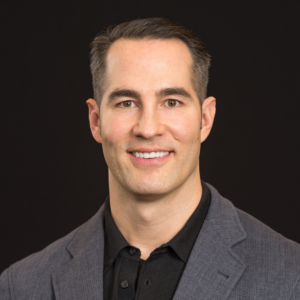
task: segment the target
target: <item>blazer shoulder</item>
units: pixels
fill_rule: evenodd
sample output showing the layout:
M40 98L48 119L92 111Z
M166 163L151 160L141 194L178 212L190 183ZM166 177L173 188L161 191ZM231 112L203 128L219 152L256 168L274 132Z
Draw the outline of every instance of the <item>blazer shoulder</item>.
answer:
M286 238L263 223L247 213L237 208L236 208L239 218L243 227L247 234L247 238L250 243L258 244L269 251L277 253L279 255L285 255L282 257L288 256L292 258L300 263L300 245L292 240Z
M5 278L11 295L13 299L29 299L33 294L36 299L47 299L45 293L51 293L51 274L58 269L70 261L72 257L67 250L68 244L73 240L84 225L82 225L64 237L52 243L44 249L25 258L15 263L2 273L1 277Z
M211 198L212 200L208 215L206 219L213 220L214 224L223 237L226 237L227 242L232 246L243 249L244 248L245 252L248 248L250 252L257 251L264 254L272 254L283 257L288 257L296 263L300 263L300 245L293 241L289 240L249 214L235 207L233 203L227 199L221 196L215 188L208 184L207 184L211 192ZM235 239L231 237L235 235Z
M0 283L4 282L6 285L5 289L10 291L13 299L27 300L28 299L34 300L43 299L52 299L53 289L51 280L53 274L57 272L72 260L77 255L83 252L87 245L97 245L104 242L103 234L104 230L103 225L103 215L104 205L102 205L98 212L88 221L64 237L54 242L41 251L33 254L12 265L0 276Z
M221 196L215 188L208 184L211 192L211 205L206 219L219 234L230 248L233 254L238 256L244 262L247 267L244 272L242 279L238 282L239 289L248 289L254 295L259 295L258 299L267 299L260 295L274 295L280 299L288 299L286 295L292 295L293 291L298 291L299 287L300 273L300 245L284 237L267 226L252 216L237 208L227 199Z
M287 288L285 293L289 293L294 290L295 290L297 285L299 290L300 272L300 244L286 238L252 216L241 210L236 208L240 221L247 235L247 238L233 247L234 251L248 264L248 273L261 274L261 279L264 278L264 282L271 286L275 284L275 282L278 287L284 284ZM282 286L280 290L284 290Z

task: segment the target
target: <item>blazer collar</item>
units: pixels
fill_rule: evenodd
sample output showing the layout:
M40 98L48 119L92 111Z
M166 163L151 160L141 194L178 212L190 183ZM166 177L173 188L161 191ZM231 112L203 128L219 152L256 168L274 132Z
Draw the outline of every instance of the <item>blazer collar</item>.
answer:
M104 250L104 231L103 218L104 204L93 218L82 226L79 232L69 244L67 250L73 258L70 261L52 275L52 279L56 300L74 300L91 299L103 300L103 272Z
M245 239L247 235L241 224L235 208L227 199L222 198L214 188L207 184L211 193L211 205L205 221L196 241L181 279L173 299L175 300L188 299L204 299L223 300L227 298L248 265L232 251L232 246Z

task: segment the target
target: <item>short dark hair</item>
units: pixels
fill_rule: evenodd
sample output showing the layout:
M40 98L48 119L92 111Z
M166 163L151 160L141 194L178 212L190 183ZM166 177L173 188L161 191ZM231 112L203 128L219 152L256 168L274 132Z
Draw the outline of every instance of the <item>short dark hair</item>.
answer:
M174 22L164 18L149 18L145 19L138 19L110 27L105 31L96 36L91 45L91 61L90 65L93 81L94 97L100 107L105 83L106 60L107 54L112 43L119 39L141 40L144 39L159 39L163 40L174 39L178 39L185 43L190 50L193 60L193 69L192 81L201 105L206 96L209 73L210 57L204 43L195 35L191 31L180 25Z

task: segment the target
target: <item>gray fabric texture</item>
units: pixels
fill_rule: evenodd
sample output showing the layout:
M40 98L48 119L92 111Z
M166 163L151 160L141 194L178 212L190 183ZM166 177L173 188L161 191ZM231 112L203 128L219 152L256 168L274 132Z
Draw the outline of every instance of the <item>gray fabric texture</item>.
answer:
M300 300L300 246L294 242L285 238L246 213L234 207L232 203L218 194L212 186L208 185L212 196L210 208L201 230L198 236L173 299L178 300L191 300L196 299L227 300L269 300L273 299L288 300ZM103 215L104 207L103 205L95 216L65 237L53 243L43 250L28 257L14 264L4 271L0 277L0 300L99 300L103 299L103 274L104 240Z

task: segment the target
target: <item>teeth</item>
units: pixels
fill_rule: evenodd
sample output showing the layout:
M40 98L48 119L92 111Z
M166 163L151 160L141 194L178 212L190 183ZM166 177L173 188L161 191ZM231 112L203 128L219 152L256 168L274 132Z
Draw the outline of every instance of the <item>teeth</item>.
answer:
M147 158L145 159L153 158L162 157L167 155L170 153L167 151L165 152L132 152L132 154L136 157Z

